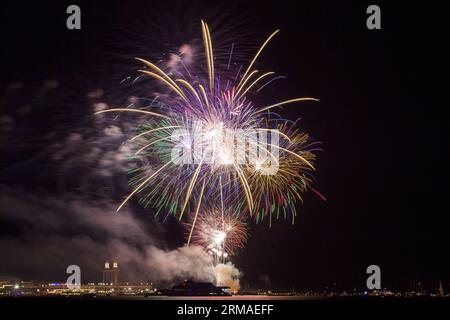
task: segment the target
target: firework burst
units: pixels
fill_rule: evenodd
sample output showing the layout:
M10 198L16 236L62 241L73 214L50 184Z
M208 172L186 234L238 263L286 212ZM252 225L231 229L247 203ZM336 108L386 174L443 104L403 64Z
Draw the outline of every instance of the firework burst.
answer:
M222 263L230 256L234 255L243 249L248 237L248 228L244 218L228 210L222 210L220 207L210 206L201 209L201 213L194 222L195 215L191 216L190 221L185 224L187 232L187 238L190 243L201 246L214 257L215 264Z
M164 211L182 218L185 212L189 212L190 230L187 242L200 243L210 251L209 244L225 235L223 243L223 252L230 253L245 243L245 225L235 216L213 207L203 210L202 202L227 204L227 208L256 217L257 222L269 214L271 222L273 214L295 216L295 203L303 201L302 194L311 188L315 148L308 135L288 126L285 121L270 110L284 105L306 101L318 101L309 97L286 100L261 107L256 106L248 96L257 92L274 79L274 72L261 72L253 67L259 55L279 30L271 34L258 50L244 71L240 68L232 75L227 64L227 73L217 74L224 67L215 65L212 42L208 25L202 21L201 26L205 56L205 65L197 68L185 69L185 73L177 71L177 77L164 71L164 67L140 58L136 58L143 66L138 72L156 81L166 90L158 102L145 109L121 108L102 110L97 113L114 112L127 112L148 116L148 120L137 125L137 132L129 141L134 151L134 160L140 164L130 172L134 175L129 184L133 189L120 205L118 211L133 195L139 195L142 203L156 207L158 213ZM215 229L215 222L233 225L233 230ZM213 230L222 230L215 235Z
M321 194L310 186L314 180L312 174L314 168L311 164L315 159L314 151L319 151L318 142L310 141L309 135L285 124L281 124L278 128L281 134L288 138L280 140L277 148L284 151L278 153L278 164L276 174L267 174L266 170L270 170L270 165L267 165L271 158L265 157L261 158L252 166L246 167L246 175L256 204L255 211L257 221L261 220L268 216L271 225L273 215L276 218L282 217L291 219L293 224L296 214L296 202L303 203L303 193L311 189L321 197L324 198ZM300 153L302 157L297 157Z

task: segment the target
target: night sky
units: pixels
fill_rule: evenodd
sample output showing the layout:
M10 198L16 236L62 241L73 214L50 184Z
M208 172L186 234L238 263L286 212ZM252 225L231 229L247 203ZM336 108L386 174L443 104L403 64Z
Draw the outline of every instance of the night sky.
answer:
M9 1L0 5L1 55L0 98L2 157L0 171L0 245L1 251L0 276L15 276L25 279L62 279L68 263L76 263L77 254L92 262L85 268L88 279L100 282L102 260L114 252L110 245L126 252L148 244L171 251L183 244L183 231L174 218L154 217L151 208L144 209L135 201L128 206L127 221L113 222L108 217L127 192L126 163L116 163L113 152L122 137L96 138L109 123L97 123L92 114L92 101L119 104L132 95L144 95L143 89L120 85L120 80L132 74L137 67L131 57L153 55L181 45L193 36L200 37L200 18L208 20L214 38L215 28L229 30L218 35L249 46L248 57L272 30L282 31L261 56L260 64L288 78L279 81L260 99L271 102L298 96L319 97L320 103L284 107L279 113L292 120L300 117L299 126L321 142L324 150L318 155L315 187L328 198L325 202L312 193L307 194L294 227L286 220L276 221L270 230L265 222L253 226L246 249L232 261L243 272L242 287L316 289L335 285L341 289L365 287L367 265L376 264L382 268L382 287L408 289L411 281L423 281L430 290L436 291L439 279L448 284L450 280L448 198L449 192L447 99L439 98L449 90L443 63L448 45L443 8L429 4L414 6L406 2L395 5L377 2L382 10L382 29L370 31L366 27L368 1L357 4L320 1L241 1L213 5L209 2L190 4L173 0L137 2L115 1L41 1L37 2ZM66 29L66 7L71 4L79 4L82 12L82 30ZM105 255L69 252L71 242L78 249L95 247ZM101 87L105 95L100 99L86 95ZM134 266L134 277L138 278L145 266ZM101 148L91 159L87 154L93 148ZM102 156L101 166L93 164ZM130 235L134 227L140 235Z

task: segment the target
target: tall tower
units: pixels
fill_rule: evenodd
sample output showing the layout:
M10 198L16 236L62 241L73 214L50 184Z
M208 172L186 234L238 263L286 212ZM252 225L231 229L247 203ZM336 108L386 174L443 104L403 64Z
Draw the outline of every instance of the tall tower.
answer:
M103 275L102 282L104 284L113 285L117 285L119 281L119 267L117 261L113 261L112 266L108 260L104 263Z
M111 276L112 270L111 270L109 261L105 261L104 265L102 281L103 284L108 284L112 283L112 278Z
M111 272L111 282L115 285L117 285L119 281L119 269L118 264L115 260L113 263L113 266Z
M439 294L441 297L445 295L445 294L442 282L443 281L439 280Z

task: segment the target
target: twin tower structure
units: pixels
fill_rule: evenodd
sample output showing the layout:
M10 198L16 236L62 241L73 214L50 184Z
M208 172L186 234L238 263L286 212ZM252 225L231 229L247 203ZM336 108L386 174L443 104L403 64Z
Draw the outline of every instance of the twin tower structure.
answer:
M103 276L102 280L103 284L113 285L117 285L119 281L119 269L118 264L116 261L112 262L112 267L109 261L107 259L104 264Z

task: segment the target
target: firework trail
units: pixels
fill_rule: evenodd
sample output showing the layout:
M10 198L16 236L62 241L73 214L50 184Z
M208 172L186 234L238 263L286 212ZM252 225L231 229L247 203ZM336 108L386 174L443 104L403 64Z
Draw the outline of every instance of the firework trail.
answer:
M166 93L154 99L148 108L120 108L101 110L97 113L129 113L148 117L147 121L136 124L136 134L129 139L133 153L132 160L139 164L129 172L134 175L130 182L132 189L117 209L121 209L133 196L139 195L142 205L154 205L158 214L162 211L182 218L187 211L190 229L187 242L199 243L210 251L211 241L221 240L217 250L230 254L245 243L246 224L227 211L242 213L260 221L266 216L286 216L291 213L292 220L296 216L295 203L303 201L301 194L311 189L314 155L317 149L307 134L300 132L271 110L287 104L318 100L310 97L296 98L270 104L262 107L254 105L251 98L266 85L276 78L273 71L264 72L254 69L254 64L268 43L278 34L278 30L272 33L261 46L245 68L232 71L230 61L224 66L216 64L209 27L203 20L201 24L205 61L203 66L184 65L175 72L166 72L167 65L153 63L144 59L136 58L144 66L138 71L144 76L154 80ZM218 222L235 226L227 235L223 228L215 229ZM204 200L217 205L204 209ZM224 210L224 201L231 210ZM230 59L235 48L231 47Z

